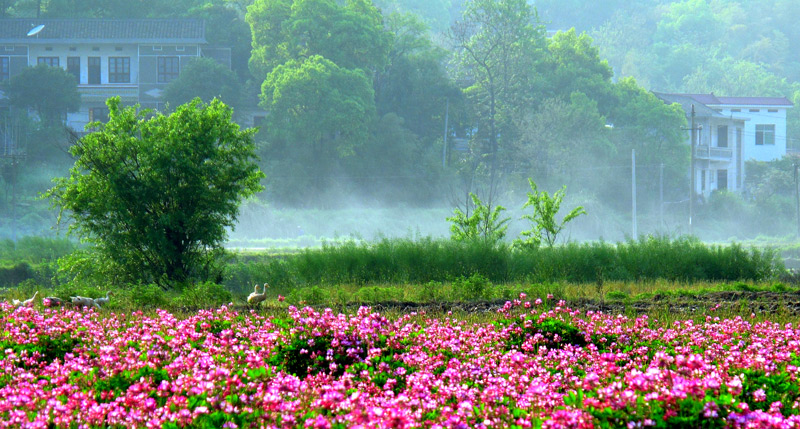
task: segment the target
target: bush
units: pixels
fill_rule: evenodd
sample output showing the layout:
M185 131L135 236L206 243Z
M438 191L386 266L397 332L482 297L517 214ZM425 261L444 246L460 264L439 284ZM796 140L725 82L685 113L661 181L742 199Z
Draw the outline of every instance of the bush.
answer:
M379 287L364 287L359 289L356 293L354 298L358 301L369 303L388 302L393 301L395 302L404 300L404 293L401 289L393 287Z
M291 304L300 305L329 305L332 303L331 292L327 289L317 286L307 288L299 288L291 291L287 299Z
M175 302L177 306L189 308L203 308L216 307L232 302L232 294L222 286L213 282L202 282L196 284L184 287L180 294L177 298Z
M468 278L460 278L453 283L454 292L459 299L464 300L474 300L490 298L492 295L492 283L485 277L479 274L474 274Z
M0 285L7 286L15 286L24 281L27 280L36 278L36 273L31 265L27 262L19 262L12 266L8 267L0 267Z

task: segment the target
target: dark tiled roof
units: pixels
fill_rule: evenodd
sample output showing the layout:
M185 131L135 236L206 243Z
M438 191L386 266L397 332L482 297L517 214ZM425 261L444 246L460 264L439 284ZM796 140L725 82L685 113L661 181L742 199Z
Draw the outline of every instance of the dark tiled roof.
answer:
M784 97L717 97L722 105L754 105L777 106L793 106L793 103Z
M27 19L0 19L0 43L15 43L92 42L119 43L123 42L150 43L205 43L204 21L197 19ZM27 36L28 31L43 23L44 27L36 36Z
M668 95L688 97L695 101L706 105L719 106L785 106L790 107L794 104L785 97L731 97L717 96L712 93L710 94L661 94Z
M691 106L695 105L695 114L699 117L725 117L720 113L709 107L704 103L700 101L690 94L673 94L653 93L659 98L668 103L679 103L688 116L691 111Z

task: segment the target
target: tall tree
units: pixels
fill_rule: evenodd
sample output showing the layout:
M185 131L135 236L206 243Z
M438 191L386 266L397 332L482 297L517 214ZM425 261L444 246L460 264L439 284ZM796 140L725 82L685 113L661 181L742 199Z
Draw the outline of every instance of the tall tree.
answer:
M347 70L320 56L313 56L303 61L292 60L275 68L267 77L262 86L261 105L271 113L267 118L268 152L272 161L281 163L296 177L306 182L307 192L296 192L297 199L307 201L319 195L329 177L336 171L340 160L353 155L356 148L366 141L375 114L374 94L370 81L361 70ZM282 197L291 197L293 190L284 190Z
M167 85L164 90L163 99L172 106L176 106L187 103L195 98L199 98L208 104L213 98L218 98L230 106L237 106L240 98L241 86L235 73L223 65L209 58L194 58L181 71L178 77Z
M34 67L29 67L5 82L4 89L12 105L17 107L35 110L43 122L51 124L63 123L67 113L76 112L80 106L80 95L77 89L77 83L74 76L60 67L52 67L45 64L40 64Z
M255 150L252 130L242 131L232 122L230 109L217 99L206 105L197 100L182 106L169 116L120 105L119 98L108 99L109 120L106 124L94 123L99 129L79 140L71 150L77 160L68 177L58 178L48 195L55 205L74 219L73 227L132 282L157 283L165 289L195 281L218 280L219 271L207 268L216 262L214 255L219 251L238 214L240 200L259 191L262 174L254 162Z
M391 39L383 26L381 13L367 0L349 0L343 6L332 0L258 0L248 9L247 20L253 32L253 53L250 63L251 71L258 80L277 66L291 59L302 59L320 55L340 66L349 69L361 69L371 76L385 65Z
M476 136L487 141L487 153L491 183L495 183L498 167L498 152L503 141L513 141L514 132L510 120L511 112L529 102L530 95L535 92L542 79L536 74L545 49L544 27L540 23L535 10L524 0L470 0L466 5L462 20L453 25L450 36L460 68L461 79L470 83L466 91L474 107L479 130Z

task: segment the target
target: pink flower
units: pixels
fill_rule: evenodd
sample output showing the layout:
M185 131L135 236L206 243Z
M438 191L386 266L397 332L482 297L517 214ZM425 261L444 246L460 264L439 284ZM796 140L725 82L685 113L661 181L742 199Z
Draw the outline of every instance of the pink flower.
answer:
M285 297L281 295L278 295L278 301L281 302L285 301Z

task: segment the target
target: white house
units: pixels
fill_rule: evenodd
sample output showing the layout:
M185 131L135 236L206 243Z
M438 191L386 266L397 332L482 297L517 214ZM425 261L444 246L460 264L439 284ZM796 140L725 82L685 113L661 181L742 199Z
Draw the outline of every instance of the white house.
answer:
M679 103L686 113L690 124L692 108L694 108L695 142L695 193L707 196L713 191L725 189L737 192L743 190L744 178L746 174L745 161L751 160L764 161L771 161L779 159L787 153L786 113L794 105L784 97L723 97L712 94L655 94L667 103ZM690 141L691 131L687 129L687 141Z
M204 21L195 19L0 19L0 81L8 79L27 67L43 63L64 68L75 76L81 96L81 109L67 116L67 125L80 132L87 123L94 120L102 120L107 117L106 98L119 95L123 104L139 104L144 108L159 108L163 106L161 98L163 88L179 75L181 68L193 58L207 56L230 65L230 50L206 47ZM0 91L0 103L3 97Z

